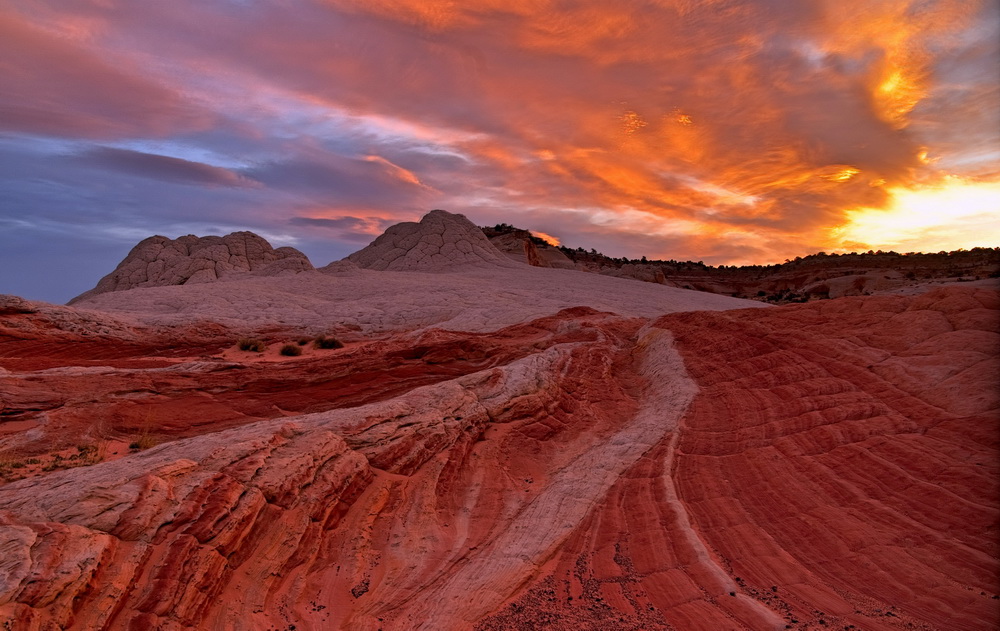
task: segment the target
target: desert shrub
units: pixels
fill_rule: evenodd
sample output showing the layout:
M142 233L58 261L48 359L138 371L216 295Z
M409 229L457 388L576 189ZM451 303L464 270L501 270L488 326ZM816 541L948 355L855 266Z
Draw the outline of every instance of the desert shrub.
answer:
M302 354L302 349L300 346L293 344L285 344L280 350L280 354L284 356L298 356Z
M240 338L237 343L239 349L243 351L263 352L267 345L261 340L254 338Z
M151 435L147 433L144 433L139 436L134 441L129 444L129 448L132 450L143 450L148 449L156 445L157 443L156 439Z
M308 344L311 340L311 338L305 337L298 339L297 344L300 346L304 346Z
M314 339L313 345L318 349L334 349L343 348L344 344L335 338L321 335Z

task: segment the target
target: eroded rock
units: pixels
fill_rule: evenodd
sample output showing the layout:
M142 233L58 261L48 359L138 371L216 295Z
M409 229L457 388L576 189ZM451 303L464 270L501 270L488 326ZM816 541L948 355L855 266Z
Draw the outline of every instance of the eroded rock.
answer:
M861 296L770 308L706 311L703 307L746 304L714 296L564 271L518 266L536 285L516 285L522 320L512 326L464 330L403 327L417 312L399 293L374 307L401 326L324 354L310 348L297 358L218 355L237 336L223 324L190 321L186 330L119 325L99 313L58 306L4 317L0 331L0 427L4 458L42 456L55 437L92 441L151 432L160 446L66 470L38 471L0 486L0 624L31 629L324 629L407 631L414 629L685 629L992 629L1000 616L997 545L1000 335L999 292L960 286L916 296ZM581 305L529 319L531 291L553 294L541 275L562 283L581 277L620 299L639 289L675 297L660 310L619 315ZM292 281L331 284L341 296L350 278L380 276L346 267L335 275L299 275ZM449 298L472 290L433 279L457 274L395 274L423 279L423 293L449 286ZM256 333L277 345L293 333L272 321ZM205 285L145 291L187 291L208 302ZM84 336L88 323L106 327L100 335ZM573 297L597 303L598 295L580 290ZM471 288L490 277L469 274ZM273 278L254 282L273 291Z
M481 230L462 215L449 213L442 210L433 210L417 222L406 222L393 225L367 247L349 256L348 260L363 269L398 271L439 271L474 266L508 267L512 263L488 240Z
M199 237L188 235L173 239L161 236L148 237L136 245L114 271L101 279L95 288L74 298L69 305L103 293L146 287L193 284L215 281L228 274L246 272L267 276L294 273L314 269L306 256L294 248L282 247L275 249L263 238L251 232L240 231L222 237L214 236Z

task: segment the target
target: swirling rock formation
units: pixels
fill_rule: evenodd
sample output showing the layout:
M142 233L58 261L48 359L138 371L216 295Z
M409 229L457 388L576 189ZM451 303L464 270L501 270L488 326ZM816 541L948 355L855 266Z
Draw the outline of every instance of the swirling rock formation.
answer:
M35 303L8 317L0 344L1 419L31 428L2 435L24 457L44 459L55 435L82 442L152 431L161 445L87 466L30 473L0 486L0 620L17 629L483 629L873 629L993 629L1000 620L997 534L1000 292L958 286L914 297L857 297L776 308L674 313L655 318L617 315L581 306L499 329L470 332L434 329L354 339L342 349L285 359L219 355L234 339L227 328L172 329L109 318L102 335L84 338L67 323L100 319L98 311L58 317Z
M1000 291L962 284L914 296L860 296L774 307L627 279L513 263L462 217L436 210L419 223L395 227L365 250L325 269L275 278L252 271L211 285L198 282L89 295L71 308L0 296L0 624L5 629L197 630L341 629L363 631L552 629L562 631L841 629L946 631L995 629L1000 623L1000 439ZM344 347L324 350L305 343L316 334L340 336ZM262 352L239 351L236 340L249 335L270 346ZM290 342L302 355L282 356L276 350Z
M307 257L296 249L289 247L274 248L263 238L251 232L233 232L223 237L213 236L199 237L188 235L173 240L162 236L148 237L135 246L113 272L102 278L95 288L74 298L69 305L102 293L128 290L133 288L191 284L209 282L236 272L249 272L265 276L292 273L314 269Z

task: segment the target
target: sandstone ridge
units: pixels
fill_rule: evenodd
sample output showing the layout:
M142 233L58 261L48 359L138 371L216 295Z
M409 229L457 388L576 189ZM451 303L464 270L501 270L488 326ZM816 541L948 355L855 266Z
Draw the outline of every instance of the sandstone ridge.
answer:
M675 312L653 318L624 316L580 306L484 332L436 329L345 340L345 347L281 359L230 349L237 335L223 326L144 330L95 311L11 300L0 331L0 491L0 629L258 631L278 629L413 630L696 631L783 629L993 630L1000 619L997 547L998 448L1000 292L958 285L917 296L864 296L769 308ZM584 274L522 266L517 269L707 300L722 297ZM85 319L105 318L101 336L75 330ZM203 285L118 293L122 296L211 289ZM255 333L276 348L292 334L276 331ZM346 280L303 273L287 284ZM427 287L460 274L439 274L413 284Z
M158 235L147 238L137 244L114 270L99 281L96 287L74 298L69 304L104 293L128 290L133 288L193 284L215 281L228 274L244 272L267 276L311 270L313 266L302 252L290 247L273 248L267 240L251 232L241 230L222 237L188 235L173 239Z
M513 265L486 237L483 232L463 215L450 213L442 210L433 210L417 222L404 222L392 226L367 247L349 256L348 260L362 268L381 271L441 271L452 268L479 267L508 267Z

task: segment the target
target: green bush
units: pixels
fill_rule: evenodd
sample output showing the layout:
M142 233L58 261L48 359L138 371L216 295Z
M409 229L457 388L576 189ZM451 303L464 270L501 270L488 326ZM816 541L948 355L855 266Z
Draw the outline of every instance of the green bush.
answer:
M314 347L318 349L334 349L343 348L344 344L335 338L320 335L313 342Z
M301 347L294 344L285 344L280 350L280 354L284 356L297 356L301 355L303 351Z
M244 351L263 352L266 348L266 344L261 340L254 338L240 338L237 343L240 350Z

